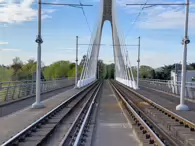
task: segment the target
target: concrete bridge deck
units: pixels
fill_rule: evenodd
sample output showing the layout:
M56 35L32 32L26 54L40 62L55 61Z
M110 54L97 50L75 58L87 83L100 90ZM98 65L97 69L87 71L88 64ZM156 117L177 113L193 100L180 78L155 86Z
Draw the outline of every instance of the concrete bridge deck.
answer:
M93 146L99 145L103 146L106 145L110 145L114 146L121 145L127 145L130 143L134 143L134 145L140 145L136 137L133 133L133 129L131 123L127 119L123 110L120 106L120 104L112 91L111 87L107 81L105 81L101 92L95 120L95 125L93 133ZM57 106L65 100L74 95L83 89L83 88L79 89L71 89L62 93L56 95L47 100L43 101L47 108L41 109L32 109L29 107L25 109L6 116L0 118L0 144L7 140L31 124L51 110ZM186 104L190 107L191 111L176 111L175 108L179 103L179 98L172 95L167 94L143 87L142 86L140 90L133 90L160 105L189 120L195 123L195 102L186 101Z
M119 146L117 145L125 146L129 143L134 143L135 146L140 144L133 132L133 129L131 124L127 119L120 105L115 96L107 80L103 86L99 102L95 124L96 125L93 132L93 136L95 140L93 141L93 145L99 145L103 146L106 145ZM31 124L37 120L64 101L77 93L83 89L83 88L79 89L71 89L65 92L59 94L47 100L43 101L46 107L42 109L32 109L29 107L21 111L16 112L13 114L8 115L0 118L0 130L1 128L0 137L0 144L1 144Z

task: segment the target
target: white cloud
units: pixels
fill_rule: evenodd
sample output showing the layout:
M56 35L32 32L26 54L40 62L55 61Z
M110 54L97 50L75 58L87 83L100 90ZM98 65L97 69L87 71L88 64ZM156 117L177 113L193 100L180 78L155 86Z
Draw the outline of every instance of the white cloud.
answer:
M55 50L59 50L70 51L75 51L76 49L77 48L73 48L69 47L71 48L59 48ZM79 46L78 50L82 49L80 48Z
M13 52L20 52L22 50L18 49L14 49L4 48L0 48L0 51Z
M185 6L154 6L156 7L145 8L137 21L136 25L141 28L148 29L180 29L184 27L185 17ZM125 8L126 12L134 16L136 16L140 11L142 7L138 6L125 6L125 4L130 3L141 3L143 4L147 1L145 0L117 0L117 3L121 6ZM190 6L189 26L189 28L195 28L195 24L194 26L195 20L195 5L193 4L191 5ZM159 0L158 3L183 3L186 1L182 0L174 1ZM156 3L156 0L151 0L147 2L150 3ZM133 22L135 18L133 18L132 21Z
M179 11L175 9L169 9L165 8L158 6L160 7L153 8L153 10L146 11L147 13L144 22L139 23L138 26L142 28L157 29L179 29L184 27L185 17L185 13L183 9ZM195 28L195 24L194 26L195 20L195 12L190 12L189 21L189 28Z
M35 0L20 0L19 3L13 0L8 1L10 2L5 2L4 0L0 0L0 3L2 3L0 9L0 22L7 23L18 23L26 21L30 21L35 20L35 19L37 15L37 10L33 8L32 7L33 4ZM52 13L56 10L50 9L43 9L42 15L43 17L43 19L50 18L52 17L48 15Z
M0 45L8 45L8 42L0 42Z

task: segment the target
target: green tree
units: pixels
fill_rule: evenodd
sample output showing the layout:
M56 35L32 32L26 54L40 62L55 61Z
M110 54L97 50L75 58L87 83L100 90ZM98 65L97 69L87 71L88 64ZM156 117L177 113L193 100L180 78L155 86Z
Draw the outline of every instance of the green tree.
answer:
M13 78L12 76L13 80L18 80L19 78L19 71L22 69L23 63L20 59L21 58L17 57L13 59L13 65L12 63L11 67L13 70Z
M103 62L102 60L98 60L97 69L97 74L99 74L99 78L102 79L104 79L106 76L106 66Z
M195 63L190 63L192 64L188 64L192 67L193 67L194 71L195 69Z
M0 82L7 81L11 81L12 79L13 71L14 70L10 68L5 66L0 66Z
M143 65L141 66L140 67L140 78L152 78L150 79L154 78L153 74L154 75L153 73L154 71L152 67Z
M23 65L21 70L20 73L20 79L23 78L23 79L32 80L33 79L33 75L36 71L36 63L33 59L29 59L26 64Z
M80 64L78 65L83 66L87 58L87 56L85 54L81 60Z
M56 62L52 64L49 66L45 67L44 71L43 72L44 75L46 79L59 78L64 78L68 77L68 73L70 69L70 62L68 61L60 61Z
M112 64L106 65L106 74L105 79L114 79L115 75L115 64L114 63Z

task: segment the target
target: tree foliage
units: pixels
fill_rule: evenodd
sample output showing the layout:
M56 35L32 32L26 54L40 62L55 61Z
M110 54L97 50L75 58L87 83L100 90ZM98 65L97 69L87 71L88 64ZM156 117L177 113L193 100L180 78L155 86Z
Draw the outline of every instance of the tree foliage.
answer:
M7 66L0 65L0 81L21 80L29 80L36 79L32 77L36 74L36 61L30 58L27 62L23 62L19 57L15 57L12 64L13 65ZM61 60L62 61L59 61L55 62L48 66L44 66L44 64L42 61L42 73L41 78L44 79L48 79L46 80L57 78L68 78L75 77L75 63L70 62ZM160 79L165 80L170 80L171 72L173 70L181 70L182 68L181 64L174 64L170 65L165 65L159 68L155 69L149 66L144 65L140 66L140 78ZM105 64L102 60L98 60L98 62L97 77L99 74L99 78L104 79L102 78L109 79L114 79L115 75L115 64ZM80 77L84 64L86 60L86 55L84 55L79 65L78 66L78 77ZM191 63L187 65L187 69L190 70L195 70L195 63ZM137 67L132 67L132 72L135 78L136 76L137 78Z
M143 65L143 66L140 67L140 77L143 78L154 78L154 69L152 67Z
M13 73L13 69L3 66L0 66L0 82L6 81L10 81L12 78Z
M113 62L112 64L106 65L106 74L105 79L114 79L115 75L115 65Z

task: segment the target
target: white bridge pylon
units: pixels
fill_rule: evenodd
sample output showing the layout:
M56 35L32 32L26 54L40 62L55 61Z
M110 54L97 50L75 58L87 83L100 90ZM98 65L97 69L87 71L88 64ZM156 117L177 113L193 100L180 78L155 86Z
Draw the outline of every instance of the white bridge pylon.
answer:
M102 8L101 6L100 16L97 25L96 29L93 33L91 37L91 42L89 43L94 45L89 45L88 52L87 50L87 55L82 71L80 79L77 84L78 89L79 88L85 86L93 82L98 78L96 77L97 71L97 65L100 47L101 38L103 25L106 20L110 21L112 29L113 48L114 50L115 71L115 80L119 81L119 82L128 86L132 88L137 89L137 85L134 79L130 61L128 55L127 49L124 42L123 35L121 35L121 32L117 23L116 10L116 4L115 0L101 0Z

